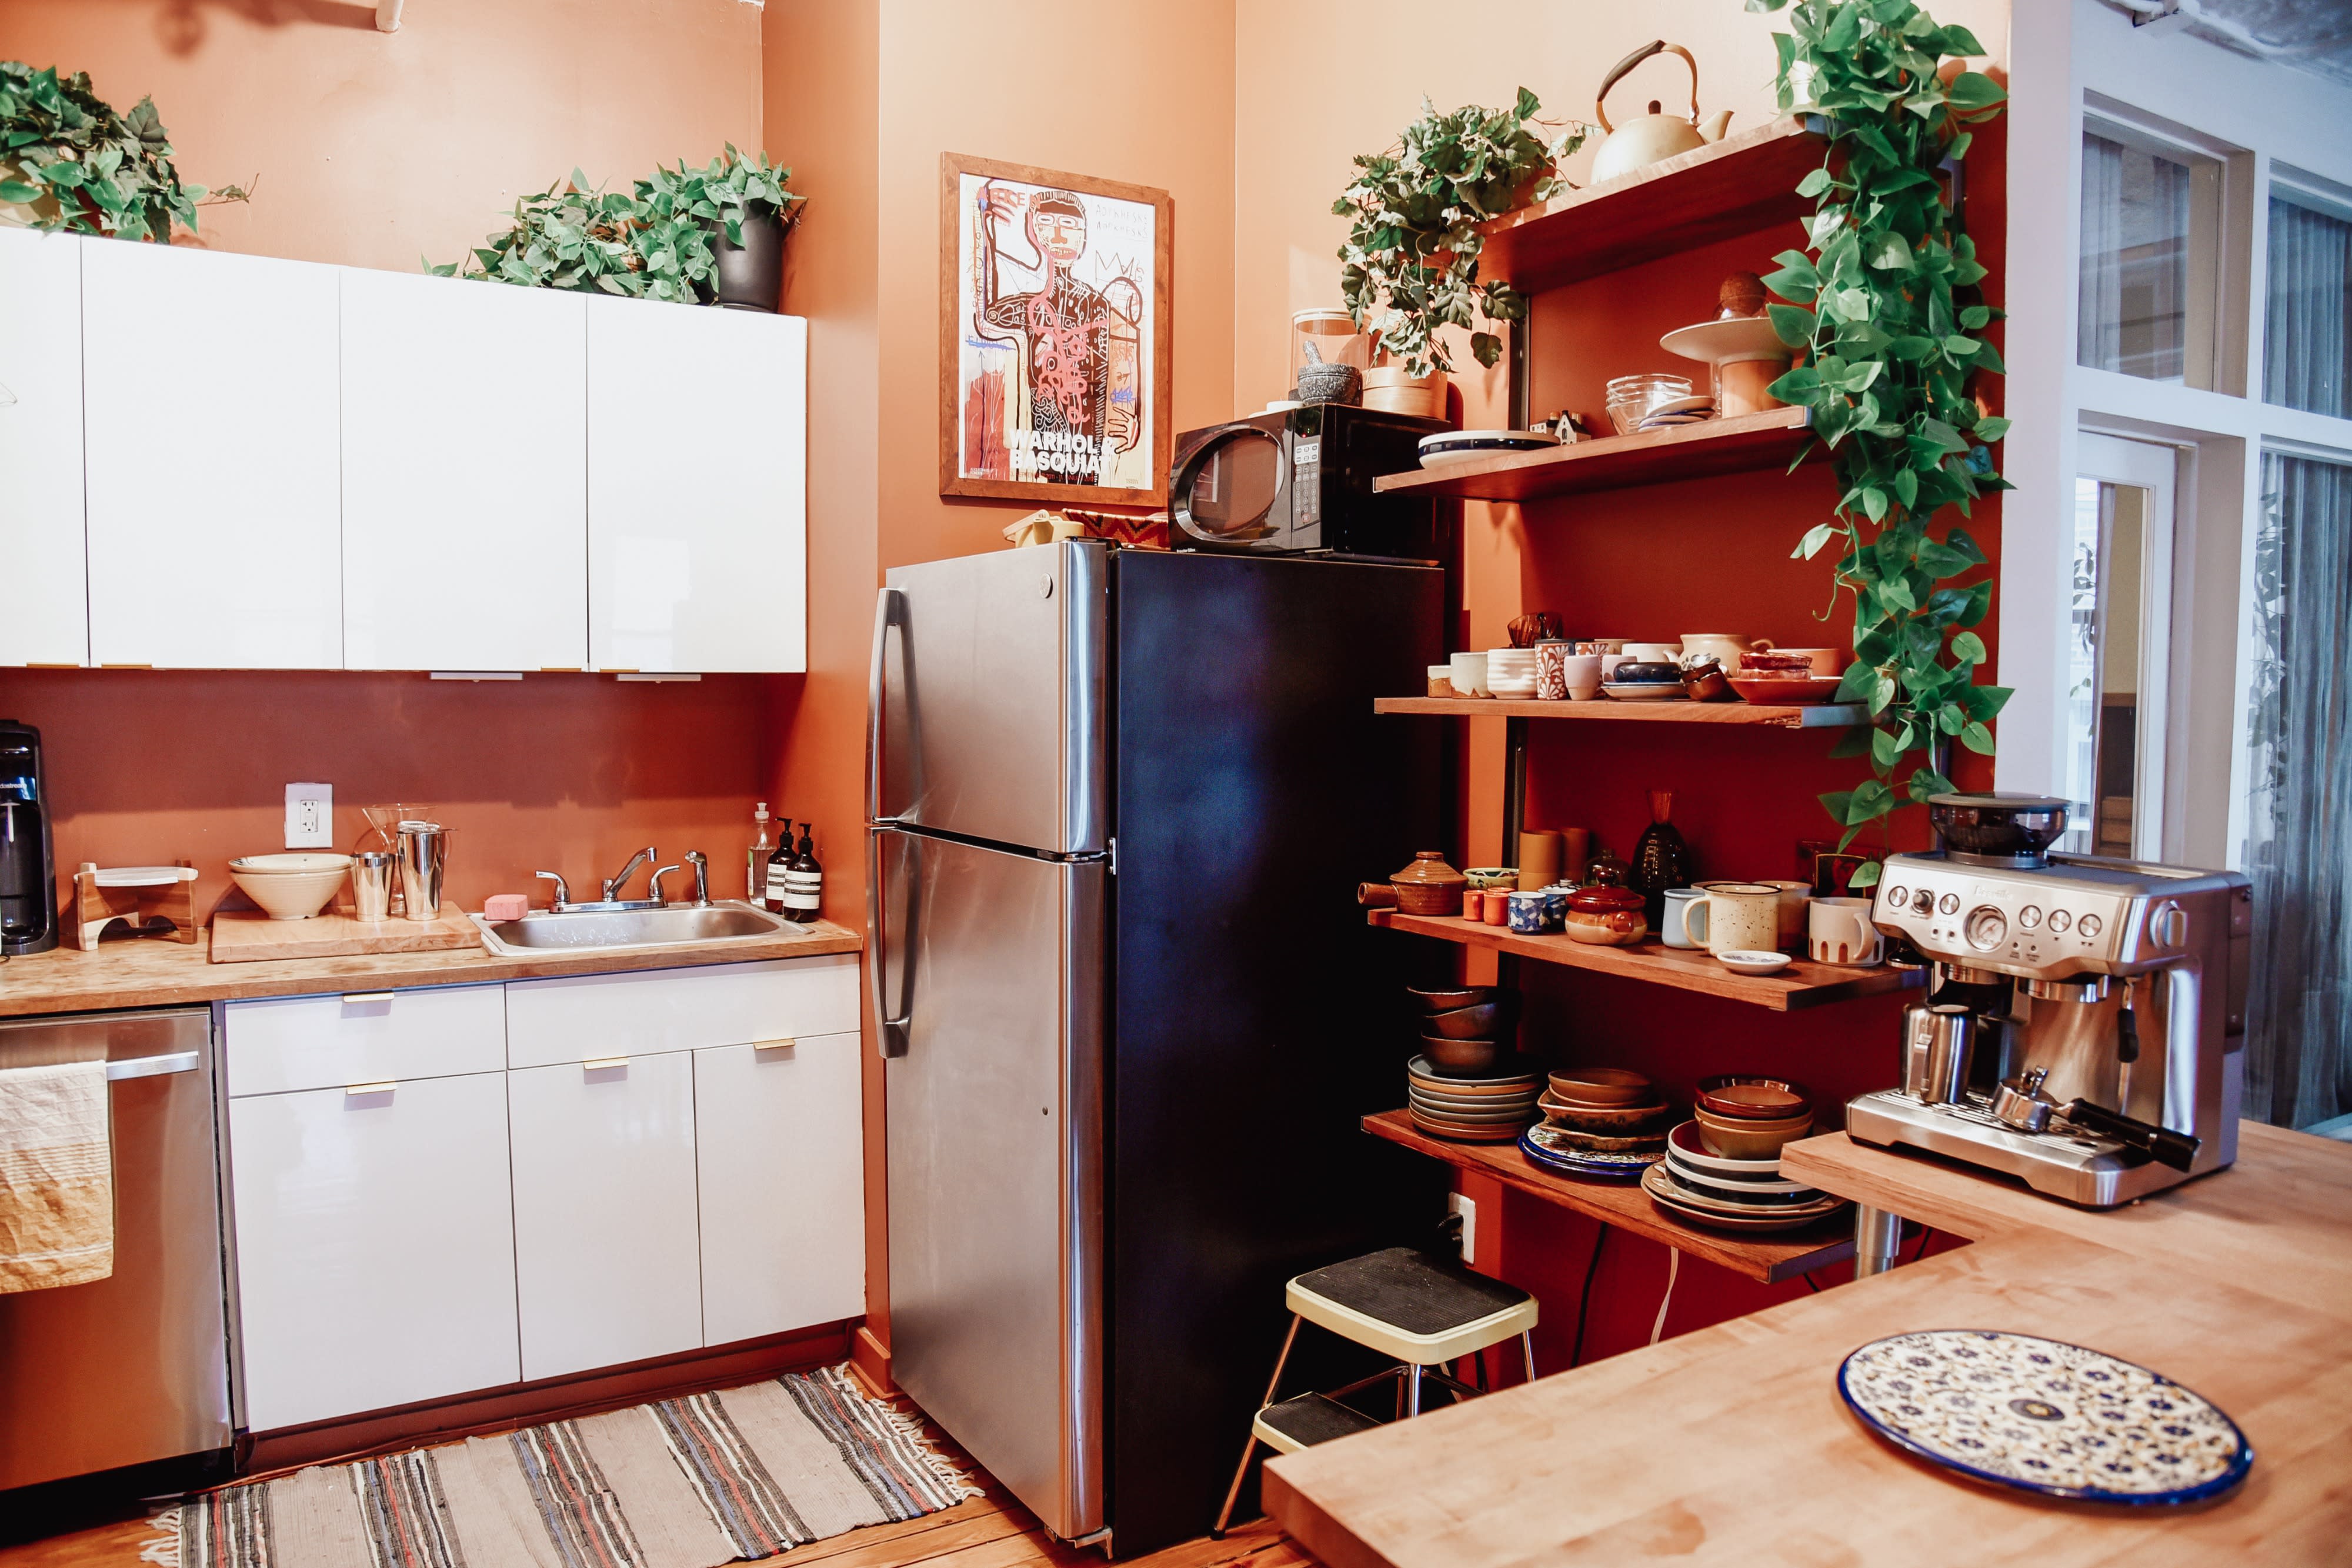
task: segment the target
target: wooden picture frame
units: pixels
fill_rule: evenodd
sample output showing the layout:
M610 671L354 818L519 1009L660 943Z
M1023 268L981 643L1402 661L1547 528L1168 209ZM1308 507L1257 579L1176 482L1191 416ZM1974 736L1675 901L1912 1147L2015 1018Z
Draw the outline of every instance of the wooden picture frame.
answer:
M942 153L940 191L940 494L1026 500L1158 507L1165 495L1171 445L1172 197L1163 190L951 153ZM1065 371L1042 388L1038 366ZM1066 475L1089 468L1098 478L1075 481Z

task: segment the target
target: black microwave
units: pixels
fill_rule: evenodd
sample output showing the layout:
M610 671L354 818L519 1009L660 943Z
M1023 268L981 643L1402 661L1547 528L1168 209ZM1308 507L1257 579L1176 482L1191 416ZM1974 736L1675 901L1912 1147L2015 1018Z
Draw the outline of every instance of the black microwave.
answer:
M1423 437L1450 428L1444 422L1328 403L1255 415L1178 436L1170 476L1170 542L1171 548L1269 552L1326 552L1423 560L1445 558L1434 499L1375 494L1372 481L1382 475L1420 471L1418 443Z

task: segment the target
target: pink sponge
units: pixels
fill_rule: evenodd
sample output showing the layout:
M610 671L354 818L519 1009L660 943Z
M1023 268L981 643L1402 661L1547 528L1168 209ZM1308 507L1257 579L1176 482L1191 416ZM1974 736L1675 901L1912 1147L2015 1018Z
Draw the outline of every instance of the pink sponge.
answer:
M499 921L523 918L529 912L529 903L526 895L509 893L491 896L486 900L482 912L486 919Z

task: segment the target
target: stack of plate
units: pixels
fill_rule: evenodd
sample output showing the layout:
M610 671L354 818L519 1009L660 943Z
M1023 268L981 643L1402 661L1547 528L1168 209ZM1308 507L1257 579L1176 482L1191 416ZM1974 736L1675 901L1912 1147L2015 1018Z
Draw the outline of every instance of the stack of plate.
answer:
M1487 650L1487 686L1496 698L1533 699L1538 689L1537 655L1533 648L1505 647Z
M1711 1152L1701 1139L1699 1124L1694 1120L1674 1128L1667 1138L1664 1161L1643 1173L1642 1186L1657 1205L1680 1221L1732 1231L1765 1233L1800 1229L1843 1209L1845 1200L1780 1176L1778 1153L1765 1159L1734 1159Z
M1513 430L1443 431L1423 437L1418 443L1419 462L1423 468L1433 468L1481 457L1518 454L1544 450L1562 444L1559 437L1547 432Z
M1538 1102L1547 1124L1529 1130L1520 1142L1531 1163L1564 1174L1615 1179L1636 1175L1663 1158L1670 1109L1648 1078L1626 1068L1567 1068L1550 1075L1549 1089Z
M1701 422L1715 416L1714 400L1710 395L1697 395L1657 403L1637 421L1636 431L1646 431Z
M1409 1112L1415 1128L1434 1136L1465 1142L1505 1142L1516 1139L1533 1115L1543 1080L1539 1073L1527 1058L1507 1058L1486 1074L1461 1077L1442 1072L1427 1057L1414 1057L1408 1065Z

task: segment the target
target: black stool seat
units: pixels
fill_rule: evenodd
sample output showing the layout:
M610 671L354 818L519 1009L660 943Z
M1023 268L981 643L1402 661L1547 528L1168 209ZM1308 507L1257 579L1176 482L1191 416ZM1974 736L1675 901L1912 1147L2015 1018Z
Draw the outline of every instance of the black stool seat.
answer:
M1377 1251L1297 1276L1288 1284L1286 1305L1309 1321L1407 1362L1431 1366L1512 1337L1534 1325L1535 1299L1527 1291L1411 1247L1399 1247Z
M1377 1427L1384 1423L1317 1392L1264 1407L1255 1417L1254 1436L1279 1452L1290 1452Z

